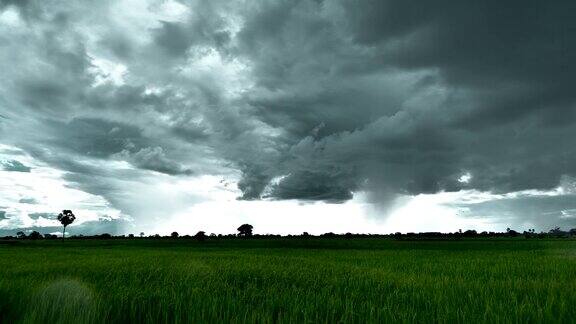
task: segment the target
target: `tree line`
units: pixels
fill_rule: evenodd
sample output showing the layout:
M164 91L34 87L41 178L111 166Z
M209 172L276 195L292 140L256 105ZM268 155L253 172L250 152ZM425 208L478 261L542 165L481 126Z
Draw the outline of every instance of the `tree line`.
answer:
M185 239L193 239L201 241L211 238L263 238L297 237L304 238L316 237L325 238L343 238L347 239L358 238L393 238L397 240L442 239L483 238L506 238L523 237L529 239L556 238L571 238L576 237L576 228L565 231L557 227L545 232L536 232L533 228L527 231L519 232L509 228L504 232L478 232L475 230L469 230L450 233L432 232L422 232L416 233L412 232L404 233L397 232L393 234L354 234L349 232L342 234L338 234L330 232L315 236L305 232L299 235L287 235L285 236L273 234L253 234L253 225L247 224L242 224L237 228L238 234L217 234L213 233L208 236L205 231L198 231L194 236L186 235L181 236L178 232L174 231L168 236L163 236L156 234L146 236L143 231L137 236L133 234L114 236L108 233L88 236L84 235L74 235L70 238L79 239L111 239L115 238L124 239L134 239L138 238L157 239L165 238L172 239L184 238ZM6 236L2 239L28 239L32 240L47 239L58 239L59 237L54 234L42 234L37 231L32 231L27 235L22 231L18 231L15 236ZM62 239L65 239L66 227L72 224L77 218L71 210L64 210L58 214L57 219L63 226Z

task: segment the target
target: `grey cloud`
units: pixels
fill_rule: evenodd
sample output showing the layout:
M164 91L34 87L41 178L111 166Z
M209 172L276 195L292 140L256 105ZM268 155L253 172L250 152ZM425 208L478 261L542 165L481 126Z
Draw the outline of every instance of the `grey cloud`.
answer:
M172 175L183 174L189 175L193 173L191 170L185 168L178 163L168 159L164 151L161 147L147 147L133 153L131 153L125 150L115 155L116 157L130 161L139 168L151 170Z
M250 200L259 199L267 185L271 181L271 176L266 175L266 171L258 168L254 166L250 166L243 170L243 178L238 182L237 187L241 190L243 194L238 198L245 200Z
M574 22L568 12L573 12L576 8L572 1L558 1L553 4L536 1L504 3L489 0L475 3L449 0L415 6L411 2L396 1L363 1L361 5L347 4L353 33L360 42L378 47L378 56L382 63L408 69L437 68L448 83L455 87L466 87L474 93L472 100L476 102L475 107L460 116L456 113L458 123L466 127L489 127L494 124L513 122L539 110L547 115L572 114L574 99L568 84L574 67L569 58L576 48L569 40L574 32Z
M226 30L227 26L225 20L222 16L223 13L219 11L225 2L219 1L202 3L194 7L183 22L179 22L161 21L161 26L153 31L153 38L156 46L165 54L167 58L183 58L188 50L195 47L206 46L211 46L221 49L225 49L230 41L230 33Z
M117 32L115 33L111 33L99 41L100 45L108 51L115 57L121 60L129 60L134 53L134 48L130 41L129 37L123 35Z
M68 227L67 228L67 236L76 235L99 235L105 233L115 235L119 235L123 234L127 231L131 231L133 224L127 220L109 219L104 218L96 221L91 221L80 224L74 224ZM15 236L18 231L23 231L27 233L34 231L38 231L42 234L62 232L62 227L58 226L51 226L43 227L33 226L31 227L24 227L9 229L0 229L0 236ZM37 217L44 217L42 214Z
M179 57L183 56L192 43L192 39L189 38L189 31L186 30L186 24L167 22L162 22L162 27L156 31L155 41L158 46L163 49L168 56L175 57Z
M68 150L82 155L98 157L107 157L115 153L118 153L127 148L142 147L143 138L142 131L137 127L128 124L96 118L75 118L69 122L51 121L46 121L46 124L51 126L51 132L54 134L53 139L47 139L48 144L56 145L62 150Z
M42 234L54 233L61 232L63 228L55 226L43 227L31 226L33 227L25 227L9 229L0 229L0 236L2 237L7 236L11 236L15 237L17 232L22 231L27 234L28 234L33 231L37 231ZM68 234L68 230L67 228L67 232Z
M27 216L34 220L38 220L39 218L43 218L51 220L55 220L57 216L57 214L53 213L31 213Z
M280 199L319 200L336 203L342 202L352 198L351 188L353 188L357 185L350 183L350 175L337 176L335 172L329 172L324 173L316 172L317 173L305 172L302 174L294 174L289 175L277 184L273 186L270 196Z
M37 204L39 203L36 199L32 198L21 198L19 201L19 203L28 204Z
M4 211L0 211L0 220L2 220L7 219L6 214L6 212Z
M576 153L571 140L576 134L576 97L572 88L575 24L570 14L576 9L573 1L469 2L450 0L418 4L401 0L303 1L255 1L248 3L217 1L185 3L190 12L179 20L162 18L137 33L123 29L106 2L96 5L80 3L65 10L55 2L1 2L0 11L13 4L27 14L27 23L42 32L2 33L0 64L11 82L1 81L2 139L67 172L66 178L83 190L103 196L129 214L142 211L126 205L131 184L146 183L148 174L139 170L114 170L107 161L123 159L137 168L171 175L243 173L237 187L242 191L241 199L290 199L341 202L351 198L356 191L366 191L373 201L387 204L400 195L472 189L502 193L532 189L547 190L558 186L563 176L576 174ZM121 82L95 83L98 74L93 57L124 65L127 71ZM469 182L457 181L464 172L472 174ZM92 21L103 21L92 29ZM25 118L15 111L26 111Z
M31 167L29 167L16 160L10 160L8 161L4 161L0 162L0 166L1 165L3 170L5 171L18 172L25 172L27 173L31 171Z
M567 40L575 25L564 12L571 12L572 2L563 1L553 5L537 2L515 4L487 1L473 5L456 1L419 5L401 1L361 1L357 3L341 2L345 10L327 17L339 4L324 4L302 1L262 5L249 19L240 35L242 53L254 61L255 76L263 91L251 93L250 104L257 107L258 118L284 130L289 145L296 145L316 124L327 124L314 144L314 153L296 152L302 162L293 163L294 152L284 155L283 167L265 175L269 178L289 173L293 175L283 180L297 183L302 192L326 171L298 172L312 165L332 165L342 169L354 169L354 180L347 181L348 190L389 188L399 193L417 194L474 187L499 192L507 192L534 188L549 189L557 186L562 174L572 174L573 149L566 146L574 134L571 127L576 99L567 85L575 67L566 54L575 52ZM458 183L457 176L467 170L475 176L469 184ZM372 88L358 80L370 80L381 87ZM386 82L395 72L400 76L394 82ZM561 114L567 118L553 118Z
M118 219L100 219L97 221L89 221L77 226L76 228L72 227L71 232L72 234L76 233L86 235L99 235L105 233L113 235L119 235L133 230L133 224L129 221Z
M11 6L13 6L19 9L22 13L24 17L37 17L38 13L36 8L33 3L35 1L31 0L1 0L0 3L0 10L5 9Z
M529 196L513 197L472 204L456 204L455 207L464 208L460 213L463 216L497 220L509 227L519 230L525 230L534 227L546 230L558 226L566 230L572 228L576 228L576 204L574 195L552 196L543 196Z

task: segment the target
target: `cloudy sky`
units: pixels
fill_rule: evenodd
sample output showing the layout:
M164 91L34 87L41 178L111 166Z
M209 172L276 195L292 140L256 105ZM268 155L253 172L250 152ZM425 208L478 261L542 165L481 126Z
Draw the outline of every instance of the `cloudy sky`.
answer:
M61 231L54 217L63 208L74 210L79 220L69 228L73 234L195 232L231 233L244 221L253 224L257 233L287 233L432 231L528 229L547 230L553 226L576 227L576 96L574 77L576 73L576 1L525 1L288 0L189 0L0 0L0 235L12 235L19 230Z

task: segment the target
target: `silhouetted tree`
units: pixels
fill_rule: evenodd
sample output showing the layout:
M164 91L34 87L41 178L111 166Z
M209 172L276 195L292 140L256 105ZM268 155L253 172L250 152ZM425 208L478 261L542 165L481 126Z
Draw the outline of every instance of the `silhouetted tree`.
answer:
M71 210L63 210L58 216L57 218L63 226L63 240L65 237L65 231L67 226L73 223L76 218L74 214L73 214Z
M205 241L207 237L204 231L201 231L197 232L194 236L195 239L199 241Z
M170 236L173 238L178 238L179 236L180 235L176 232L172 232Z
M509 236L514 237L518 236L519 234L518 232L512 229L508 228L507 227L507 232Z
M42 237L42 236L39 232L35 231L32 231L29 236L29 238L34 240L41 239Z
M129 238L131 239L135 237L134 234L129 234L128 237Z
M466 230L463 234L464 237L473 237L477 236L477 231L475 230Z
M560 227L555 227L555 228L550 230L549 233L549 234L553 235L557 237L565 236L567 233L561 230Z
M239 232L238 236L249 237L247 236L252 236L252 234L253 226L249 224L244 224L237 228L237 229Z
M22 239L26 238L26 234L24 232L20 231L16 233L17 238Z
M140 236L142 239L145 235L145 233L143 232L142 233L141 231Z

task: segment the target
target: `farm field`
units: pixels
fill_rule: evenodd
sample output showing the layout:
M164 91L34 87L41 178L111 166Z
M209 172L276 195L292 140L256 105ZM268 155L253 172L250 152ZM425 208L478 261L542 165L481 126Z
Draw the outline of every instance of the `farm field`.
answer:
M31 241L0 244L0 323L191 323L229 322L238 323L286 323L465 322L511 322L574 323L576 319L576 241L567 239L552 240L496 239L449 241L399 241L384 239L282 239L222 239L199 242L183 239L166 239Z

